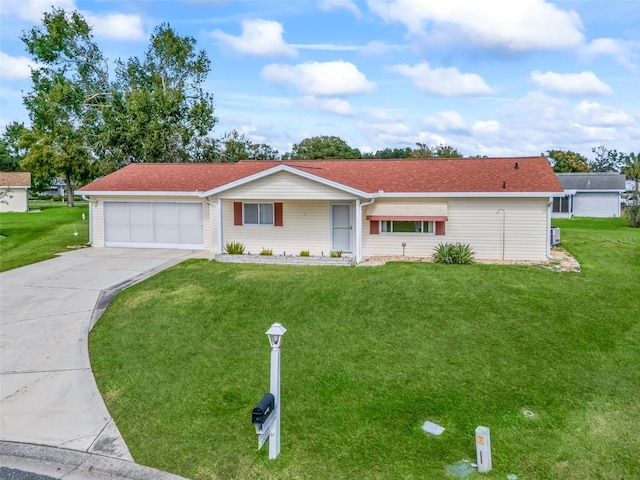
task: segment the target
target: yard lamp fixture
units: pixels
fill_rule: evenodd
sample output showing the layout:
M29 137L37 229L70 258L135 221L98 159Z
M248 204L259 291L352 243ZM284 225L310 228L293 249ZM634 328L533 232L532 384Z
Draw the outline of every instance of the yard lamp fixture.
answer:
M268 335L270 344L272 348L280 348L282 340L282 337L287 330L279 323L275 323L267 330L266 334Z

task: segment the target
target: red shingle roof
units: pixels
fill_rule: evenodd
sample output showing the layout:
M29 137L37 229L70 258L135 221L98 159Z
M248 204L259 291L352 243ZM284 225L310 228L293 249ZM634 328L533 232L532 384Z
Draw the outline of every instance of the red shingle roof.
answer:
M0 172L0 186L11 187L31 187L31 173L27 172Z
M518 158L417 159L377 160L259 161L243 161L233 164L133 164L100 179L82 188L78 192L204 192L244 178L280 165L286 165L294 169L368 193L383 191L387 193L433 193L494 192L498 193L521 192L563 192L562 188L546 157L522 157Z

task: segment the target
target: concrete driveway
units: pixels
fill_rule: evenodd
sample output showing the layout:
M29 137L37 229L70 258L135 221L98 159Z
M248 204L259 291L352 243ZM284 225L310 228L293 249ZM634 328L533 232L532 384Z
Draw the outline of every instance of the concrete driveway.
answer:
M0 274L0 440L60 447L129 460L133 460L99 393L91 370L88 353L88 334L91 327L112 296L127 286L191 257L201 256L203 252L173 250L88 248L62 254L56 258Z

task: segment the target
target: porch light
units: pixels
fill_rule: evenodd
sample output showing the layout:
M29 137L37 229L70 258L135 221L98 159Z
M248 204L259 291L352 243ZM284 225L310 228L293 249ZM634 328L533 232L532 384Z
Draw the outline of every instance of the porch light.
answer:
M268 335L270 344L273 349L280 348L282 339L282 337L287 330L279 323L275 323L267 330L266 334Z

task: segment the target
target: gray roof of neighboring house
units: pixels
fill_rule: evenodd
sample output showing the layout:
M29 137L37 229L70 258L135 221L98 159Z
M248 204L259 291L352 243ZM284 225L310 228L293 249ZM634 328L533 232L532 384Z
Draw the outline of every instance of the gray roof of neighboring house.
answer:
M558 179L565 190L594 191L600 190L617 191L625 191L625 176L622 174L611 172L605 173L556 173Z

